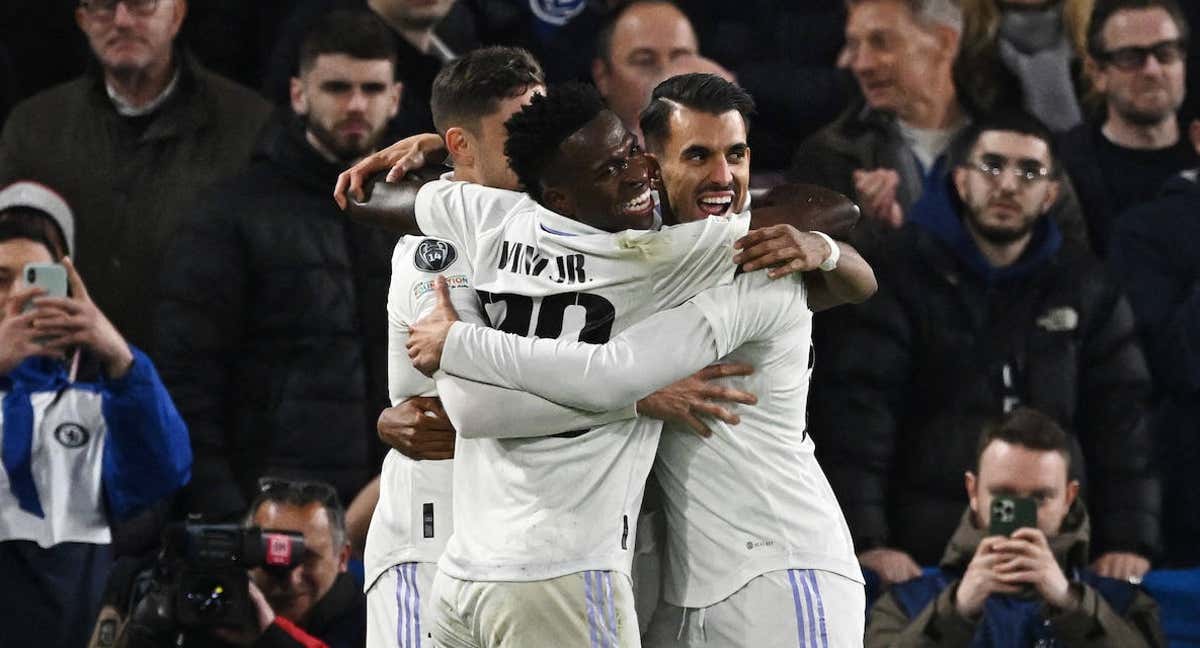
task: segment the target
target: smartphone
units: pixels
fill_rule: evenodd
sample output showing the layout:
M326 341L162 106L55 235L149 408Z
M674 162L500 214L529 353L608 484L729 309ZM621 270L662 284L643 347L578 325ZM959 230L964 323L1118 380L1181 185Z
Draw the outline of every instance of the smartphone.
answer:
M36 286L45 290L45 296L56 297L67 297L68 281L65 267L56 263L30 263L24 266L22 276L24 284L29 287ZM27 311L33 308L32 300L26 303L23 310Z
M1001 535L1007 537L1019 528L1037 528L1037 504L1034 499L1025 497L997 496L992 499L990 509L989 535Z

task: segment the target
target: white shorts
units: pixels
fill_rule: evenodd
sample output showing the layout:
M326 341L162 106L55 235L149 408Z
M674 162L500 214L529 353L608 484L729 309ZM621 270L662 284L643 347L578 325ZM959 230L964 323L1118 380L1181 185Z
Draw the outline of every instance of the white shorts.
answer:
M705 608L682 608L662 603L656 613L645 642L646 648L862 648L865 624L865 594L863 585L835 573L818 570L791 569L771 572L755 578L728 598Z
M581 572L543 581L513 582L462 581L439 571L434 580L434 640L439 648L641 648L630 579L623 574L606 571Z
M381 574L366 591L367 609L367 648L433 648L432 633L433 606L432 585L437 569L436 563L421 563L412 562L396 565Z

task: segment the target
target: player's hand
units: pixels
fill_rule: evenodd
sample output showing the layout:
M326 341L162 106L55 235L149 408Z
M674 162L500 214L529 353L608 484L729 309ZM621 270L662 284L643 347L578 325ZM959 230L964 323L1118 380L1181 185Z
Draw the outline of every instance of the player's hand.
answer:
M79 274L68 257L63 257L61 262L67 272L71 295L67 297L39 297L34 300L36 316L34 326L40 335L52 338L47 344L48 348L64 353L71 347L82 346L91 350L102 361L108 378L115 379L124 376L132 364L133 356L128 344L115 327L93 302Z
M858 557L861 565L874 571L885 584L892 584L906 581L921 575L921 570L919 566L907 553L896 549L881 547L862 552Z
M426 133L410 136L367 156L339 175L335 185L333 197L339 207L344 210L347 206L347 195L360 202L364 200L363 186L367 179L379 172L389 170L384 181L393 182L400 179L407 173L423 167L435 153L445 151L445 144L438 134Z
M1078 603L1077 596L1055 558L1044 533L1037 528L1020 528L1008 538L1002 538L993 546L996 552L1004 555L1004 559L994 566L998 582L1010 585L1032 585L1044 601L1061 610L1072 610Z
M996 546L1008 539L1001 536L990 536L983 539L977 548L976 552L956 589L954 603L956 609L961 616L970 619L976 618L981 614L987 598L993 593L1010 594L1016 593L1021 589L1019 585L1006 584L998 578L996 567L999 563L1011 559L1010 555L997 552Z
M638 414L668 422L677 422L686 425L698 435L705 438L711 436L712 432L700 416L708 415L732 425L739 424L739 416L717 402L728 402L754 405L758 401L755 395L716 383L717 379L733 376L745 376L753 373L753 367L748 364L713 364L689 377L667 386L637 402Z
M734 243L734 249L742 250L734 256L733 261L742 266L744 271L750 272L766 267L771 267L767 275L774 279L793 273L815 270L831 253L828 243L821 237L810 232L802 232L790 225L782 224L753 230Z
M255 615L254 625L249 628L214 628L212 632L216 636L227 643L244 646L251 646L261 637L266 630L275 620L276 615L262 593L252 580L249 583L249 597L254 609Z
M406 347L413 366L423 373L430 376L440 368L442 353L447 335L453 323L460 319L450 300L449 289L444 277L439 275L434 282L434 289L437 299L437 304L433 311L410 326L410 332Z
M35 309L23 314L22 310L26 304L46 292L40 287L35 286L24 288L11 292L3 303L3 315L0 321L0 375L7 375L29 357L38 355L62 358L62 352L56 348L51 349L37 340L45 334L34 328L33 323L38 314Z
M894 169L879 168L871 170L854 170L853 175L855 189L865 215L895 228L903 226L904 217L902 209L896 199L900 179L898 174Z
M1142 579L1150 569L1151 565L1149 560L1138 554L1127 552L1108 552L1096 558L1092 567L1099 575L1127 581L1134 584L1140 584Z
M434 460L453 459L456 432L437 397L418 397L408 398L398 405L383 410L377 422L377 432L381 441L413 460Z

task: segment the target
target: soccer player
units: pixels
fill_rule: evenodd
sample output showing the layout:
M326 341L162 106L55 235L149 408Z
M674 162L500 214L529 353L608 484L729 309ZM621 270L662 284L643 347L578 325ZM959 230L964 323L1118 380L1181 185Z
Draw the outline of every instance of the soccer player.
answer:
M728 282L733 277L732 244L745 230L747 218L714 218L657 232L621 230L647 227L653 220L649 168L632 137L589 88L566 85L538 98L509 121L509 160L531 197L516 196L461 183L432 182L416 198L420 229L458 241L474 267L475 284L493 321L504 331L548 337L563 334L598 343L637 320L682 301L703 288ZM460 436L456 450L454 496L456 529L440 562L435 586L439 620L435 635L440 644L455 646L543 645L551 636L557 645L638 644L628 576L630 548L638 507L661 426L644 418L571 433L568 438L488 439L487 424L477 428L463 418L481 419L475 406L439 380L437 388Z
M453 374L539 394L567 405L604 412L715 360L748 362L757 368L754 377L735 379L736 386L762 395L756 407L746 409L736 430L719 421L711 439L667 432L660 441L655 471L664 489L668 546L664 598L646 642L653 646L721 646L862 645L864 599L861 577L846 524L804 429L811 360L811 311L866 298L875 290L870 269L855 255L842 266L830 247L828 256L814 256L795 263L797 270L829 272L773 282L761 273L743 275L731 284L705 291L680 308L656 315L599 347L560 340L533 340L480 328L418 323L409 349L421 369L433 369L444 342L443 369ZM661 159L676 213L687 221L708 211L723 191L736 195L734 175L744 173L746 116L752 103L742 90L715 77L679 76L660 85L642 123L648 146ZM443 307L433 319L448 323L454 314Z
M368 608L368 646L429 646L431 586L436 564L453 529L451 498L452 460L414 461L399 452L389 452L383 465L379 500L372 517L365 555ZM451 179L513 190L520 185L503 158L504 121L544 88L540 68L526 51L515 48L499 47L474 50L443 68L433 85L433 114L456 166ZM410 235L397 246L392 259L393 274L388 304L389 330L389 389L393 404L437 397L434 382L413 370L404 349L408 325L433 308L435 298L430 285L435 274L445 274L454 281L455 304L464 318L481 323L486 322L470 289L471 266L452 241ZM460 389L492 414L490 425L527 434L550 434L635 416L632 406L599 415L560 406L527 394L457 381ZM504 420L504 413L520 414L520 420ZM642 408L655 412L653 400L647 399Z

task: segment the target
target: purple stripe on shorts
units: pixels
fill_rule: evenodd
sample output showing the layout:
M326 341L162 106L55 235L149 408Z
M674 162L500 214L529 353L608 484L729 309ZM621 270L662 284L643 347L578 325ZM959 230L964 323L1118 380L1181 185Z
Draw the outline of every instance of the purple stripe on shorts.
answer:
M401 648L411 648L407 640L405 629L406 625L406 617L407 585L404 573L404 565L397 565L393 568L396 578L397 623L397 645Z
M807 615L807 621L806 625L810 644L813 648L819 648L816 632L816 622L814 616L814 605L811 593L809 589L808 584L804 577L805 570L795 570L804 594L805 604L805 611Z
M819 634L822 646L828 648L829 644L826 625L824 608L823 607L823 599L818 585L815 570L807 570L807 576L811 585L812 589L815 594L817 603L817 614L819 622Z
M604 574L607 591L608 619L608 633L611 645L615 648L619 645L617 633L617 627L615 613L615 594L612 583L612 572L607 570Z
M599 640L599 631L596 621L596 612L593 594L594 589L592 577L593 572L584 572L585 595L585 599L588 618L590 644L591 648L603 648Z
M411 563L411 580L413 596L413 626L414 648L420 648L421 644L421 625L420 612L421 608L420 601L420 594L417 573L418 566L417 563Z
M800 596L798 584L796 578L795 570L788 570L789 579L792 587L794 604L796 615L798 647L805 648L806 644L804 634L803 607L800 600Z

